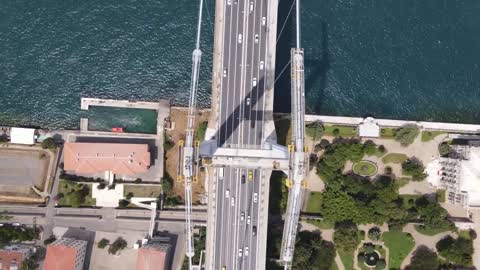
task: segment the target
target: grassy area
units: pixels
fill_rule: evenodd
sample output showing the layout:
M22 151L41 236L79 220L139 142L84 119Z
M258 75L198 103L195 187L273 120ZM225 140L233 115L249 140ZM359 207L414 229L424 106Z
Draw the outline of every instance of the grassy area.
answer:
M70 206L74 205L73 200L76 192L85 189L85 193L89 192L84 198L84 202L78 206L91 206L96 204L96 200L92 198L92 188L91 184L78 184L74 182L61 179L59 184L58 191L59 194L62 193L64 197L60 199L58 203L63 206Z
M331 126L325 126L325 131L324 131L326 135L335 136L348 137L352 137L357 136L357 131L355 127L347 126L343 126L333 125ZM336 130L337 130L339 131L335 131Z
M159 197L161 190L161 186L153 185L124 185L124 193L125 197L130 192L134 194L134 197L142 197L155 198Z
M420 233L429 236L433 236L440 233L444 232L449 231L449 228L442 228L432 229L428 229L423 226L419 225L415 225L415 229Z
M330 269L331 270L338 270L339 269L335 261L334 261L331 266Z
M354 164L353 169L354 173L355 173L362 176L370 176L376 173L377 172L377 168L372 162L366 161L361 161Z
M404 154L400 153L390 153L388 154L382 158L383 163L402 163L409 158Z
M319 122L310 122L312 123L307 123L305 126L305 134L311 138L315 141L319 140L322 136L324 131L324 129L323 125Z
M308 200L306 208L306 212L311 213L320 213L323 196L321 192L311 192L308 198Z
M383 232L382 239L384 243L389 249L389 268L400 269L402 263L405 258L410 252L414 248L415 242L413 238L405 233L396 231Z
M346 252L342 250L339 250L337 251L346 270L353 270L354 262L354 253L352 252Z
M208 124L208 122L206 121L200 123L196 130L195 135L196 140L201 141L203 141L205 139L205 135Z
M440 189L439 188L436 192L437 197L436 197L438 202L440 203L444 203L446 200L446 190Z
M423 142L427 142L432 140L437 136L443 134L445 134L445 132L441 131L422 131L421 136L421 141Z
M329 229L334 229L334 225L336 225L332 222L328 222L324 220L305 220L306 222L316 226L319 228L324 230Z
M380 137L383 138L393 138L394 136L394 130L396 129L390 128L382 128L381 131Z

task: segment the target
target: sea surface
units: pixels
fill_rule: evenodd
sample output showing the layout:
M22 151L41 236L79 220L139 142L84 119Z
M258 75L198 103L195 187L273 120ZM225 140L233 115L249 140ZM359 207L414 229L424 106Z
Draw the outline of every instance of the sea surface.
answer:
M187 105L190 84L191 54L194 47L198 0L85 0L81 1L63 0L3 0L0 9L0 124L31 125L52 128L78 128L80 117L93 114L80 111L80 97L91 97L153 101L160 99L170 99L174 105ZM331 115L364 116L369 115L386 118L480 123L480 1L470 0L302 0L302 45L305 49L306 87L307 112ZM277 55L276 111L289 111L289 50L294 40L294 9L289 13L293 0L280 0ZM203 52L198 103L203 107L210 106L214 11L214 0L205 0L201 47ZM112 125L135 126L146 118L154 126L156 119L144 111L118 111L106 112L100 108L98 116L90 124L96 129L108 129Z

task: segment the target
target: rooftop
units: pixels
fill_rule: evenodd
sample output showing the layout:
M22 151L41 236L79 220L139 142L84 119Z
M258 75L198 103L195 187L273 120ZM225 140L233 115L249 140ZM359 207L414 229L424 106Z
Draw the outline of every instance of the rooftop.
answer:
M148 244L138 250L136 270L162 270L167 269L168 265L168 251L170 246L166 244L156 243L151 243L153 244Z
M44 265L44 270L75 270L76 248L70 247L59 245L48 245Z
M6 270L15 269L19 269L21 265L24 258L23 257L23 253L18 251L0 250L0 268L1 270L8 269Z
M64 148L64 169L67 171L74 171L81 174L92 174L110 171L114 174L133 175L147 171L150 165L150 154L147 144L126 144L104 143L76 143L66 142Z

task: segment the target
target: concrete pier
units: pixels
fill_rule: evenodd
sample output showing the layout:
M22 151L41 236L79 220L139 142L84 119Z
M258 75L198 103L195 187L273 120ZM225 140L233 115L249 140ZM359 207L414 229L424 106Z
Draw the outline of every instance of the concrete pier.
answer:
M81 98L81 110L88 110L90 106L96 106L113 107L126 108L145 109L158 110L166 105L169 106L169 102L164 100L157 102L132 101L126 100L101 99L98 98Z
M424 130L431 130L460 133L480 133L480 125L474 124L449 123L439 122L417 121L400 120L384 119L374 119L375 123L376 123L382 128L397 128L402 126L406 124L414 124L418 126ZM305 122L310 122L319 121L326 124L338 125L353 126L357 126L365 119L358 117L327 116L317 115L305 115Z

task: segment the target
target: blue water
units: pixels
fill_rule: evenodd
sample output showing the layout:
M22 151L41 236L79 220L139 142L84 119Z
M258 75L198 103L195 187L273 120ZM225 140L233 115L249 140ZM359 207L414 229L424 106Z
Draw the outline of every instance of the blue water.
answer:
M65 1L47 0L30 1L22 0L3 0L0 10L0 120L1 124L32 125L53 128L74 128L79 126L80 110L80 97L90 97L145 100L171 99L174 105L187 105L198 2L191 0L130 0L126 1L104 0ZM302 45L305 49L307 111L332 115L349 115L480 123L480 2L472 0L369 0L365 1L343 0L302 0ZM203 52L199 104L206 108L210 103L214 8L214 0L207 0L204 12L202 43ZM288 21L279 41L277 53L277 74L285 67L293 39L293 21ZM288 67L276 84L276 111L289 111ZM289 10L292 0L280 0L279 32ZM137 120L135 111L130 119L125 122Z

